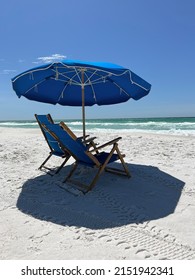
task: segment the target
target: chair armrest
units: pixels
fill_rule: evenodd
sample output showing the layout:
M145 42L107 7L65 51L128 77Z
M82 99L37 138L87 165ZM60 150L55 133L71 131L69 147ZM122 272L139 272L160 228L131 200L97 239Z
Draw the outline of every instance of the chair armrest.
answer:
M116 143L121 139L123 138L121 137L117 137L119 138L116 138L102 145L95 147L97 148L92 150L89 152L93 152L93 151L101 149L109 145L111 145Z
M79 136L81 137L77 137L77 139L82 140L83 138L83 136ZM86 135L85 138L89 137L91 135Z
M86 139L81 142L85 143L89 143L96 139L98 137L92 137L87 139Z

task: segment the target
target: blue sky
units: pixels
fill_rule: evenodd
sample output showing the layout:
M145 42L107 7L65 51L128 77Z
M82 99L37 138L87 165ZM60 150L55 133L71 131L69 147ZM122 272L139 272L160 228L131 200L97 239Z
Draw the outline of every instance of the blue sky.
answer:
M34 113L51 113L54 118L81 118L81 108L48 105L27 100L23 97L19 99L13 90L11 84L11 78L23 71L43 63L48 59L53 59L57 57L93 61L104 61L114 63L128 68L152 84L152 89L149 95L138 101L130 100L123 104L108 106L94 106L86 109L87 118L128 117L195 116L195 19L194 15L195 7L195 0L114 0L70 0L35 0L31 1L21 0L1 0L0 5L1 14L0 23L0 120L27 119L34 119Z

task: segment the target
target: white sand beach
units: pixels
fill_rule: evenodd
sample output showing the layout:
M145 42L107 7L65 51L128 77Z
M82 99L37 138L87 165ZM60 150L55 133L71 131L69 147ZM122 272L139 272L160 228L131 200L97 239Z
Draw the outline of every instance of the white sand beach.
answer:
M156 260L167 259L186 260L195 258L195 137L131 133L122 135L122 139L119 143L120 150L126 155L125 160L132 175L131 179L107 173L102 174L94 189L86 195L75 195L60 188L73 160L71 159L59 174L52 177L37 168L48 154L49 149L39 129L0 128L0 260L21 260L28 259L32 260L95 259L109 260L138 259ZM97 142L102 143L119 136L118 134L103 134L99 133ZM93 170L86 170L82 168L76 173L77 177L86 179ZM61 163L61 159L53 157L50 161L52 167L56 167Z

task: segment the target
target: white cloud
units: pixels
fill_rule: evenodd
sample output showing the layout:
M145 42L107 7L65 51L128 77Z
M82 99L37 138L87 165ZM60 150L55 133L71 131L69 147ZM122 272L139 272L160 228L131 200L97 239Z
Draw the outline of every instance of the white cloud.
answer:
M16 70L6 69L1 71L0 70L0 74L8 75L13 73L17 71Z
M67 56L60 54L52 54L51 56L47 56L39 57L38 56L37 61L32 62L35 64L43 63L47 63L58 62L60 60L66 59L67 57Z

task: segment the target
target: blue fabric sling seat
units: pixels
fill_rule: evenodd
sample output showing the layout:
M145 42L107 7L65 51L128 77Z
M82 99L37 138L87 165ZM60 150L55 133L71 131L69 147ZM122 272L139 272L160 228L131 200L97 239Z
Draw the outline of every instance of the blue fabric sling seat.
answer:
M95 185L100 175L104 170L107 171L118 174L123 175L130 177L130 174L126 165L124 161L124 155L122 155L118 147L118 141L122 138L119 137L102 145L95 148L91 150L85 145L81 142L75 141L68 132L63 126L63 123L60 123L62 127L55 124L43 125L44 129L50 133L58 142L61 149L70 154L75 160L75 161L70 172L64 181L65 182L70 183L75 185L79 188L85 193L92 189ZM76 181L71 178L74 172L79 164L91 167L97 167L97 173L89 185L84 184L79 181ZM110 163L115 161L120 160L122 164L123 169L114 168L106 167ZM111 146L110 152L99 152L99 151L107 146ZM98 150L97 154L96 150Z
M55 156L61 157L63 160L62 164L56 169L55 174L59 172L66 163L70 157L70 154L61 149L58 142L48 131L43 128L42 124L46 125L53 124L54 124L54 122L50 114L44 115L39 115L35 114L35 117L38 123L46 141L49 147L50 151L48 156L43 162L40 166L39 169L42 170L42 168L46 169L50 171L53 170L47 166L46 165L46 164L50 158L54 155ZM54 174L50 172L48 174L52 175Z

